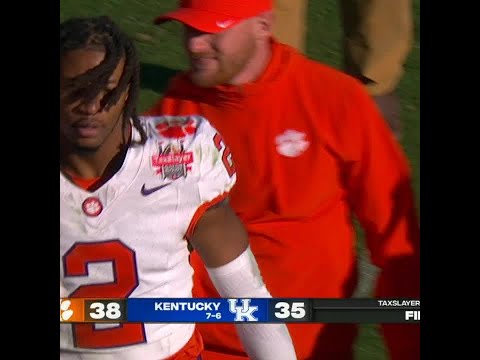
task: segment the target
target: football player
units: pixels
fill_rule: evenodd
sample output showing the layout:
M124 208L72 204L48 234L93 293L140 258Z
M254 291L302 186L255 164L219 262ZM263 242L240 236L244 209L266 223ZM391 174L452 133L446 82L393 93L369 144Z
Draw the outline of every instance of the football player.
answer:
M60 24L60 278L61 296L88 298L121 298L134 297L165 298L187 298L192 296L192 269L189 263L189 244L200 254L219 293L224 297L270 297L249 246L246 232L227 202L227 196L236 179L235 168L228 148L214 128L203 117L137 117L136 106L139 90L139 62L133 42L107 17L73 18ZM151 323L95 324L61 324L60 346L62 359L153 359L200 359L203 344L194 324ZM252 359L268 360L297 359L285 324L248 324L236 326L246 351Z

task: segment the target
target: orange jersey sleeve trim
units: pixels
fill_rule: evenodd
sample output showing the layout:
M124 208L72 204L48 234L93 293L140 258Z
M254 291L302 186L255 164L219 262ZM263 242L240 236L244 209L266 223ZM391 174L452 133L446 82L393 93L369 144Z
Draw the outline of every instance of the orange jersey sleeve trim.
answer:
M225 192L210 201L206 202L199 206L195 212L187 229L185 236L186 239L188 239L192 236L196 226L198 222L205 212L210 208L218 204L224 200L228 197L229 192Z

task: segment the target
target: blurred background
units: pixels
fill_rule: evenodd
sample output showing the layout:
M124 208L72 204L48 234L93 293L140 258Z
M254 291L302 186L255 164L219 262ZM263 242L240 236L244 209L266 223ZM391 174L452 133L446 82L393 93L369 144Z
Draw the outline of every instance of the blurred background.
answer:
M136 42L142 64L141 75L142 75L139 111L145 110L161 97L170 77L187 66L186 57L182 49L180 25L174 22L159 27L153 25L153 18L159 14L176 7L177 0L63 0L60 3L60 21L76 16L110 15ZM413 180L419 208L420 180L420 42L419 38L420 20L420 0L414 0L415 42L405 67L406 72L398 90L402 104L402 118L404 122L404 135L402 143L413 168ZM341 29L338 0L309 0L307 26L308 30L306 52L309 57L338 68L341 67ZM358 360L387 360L385 348L375 324L362 325L356 351ZM361 267L362 280L358 292L358 296L368 296L369 285L375 276L375 269L368 264L368 256L360 240L359 249L362 258ZM362 234L359 229L359 236L362 240Z

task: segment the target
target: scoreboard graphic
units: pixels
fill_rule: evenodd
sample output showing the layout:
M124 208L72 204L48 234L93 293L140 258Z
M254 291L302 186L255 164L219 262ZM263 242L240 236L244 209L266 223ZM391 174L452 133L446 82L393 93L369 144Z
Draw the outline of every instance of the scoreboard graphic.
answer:
M171 298L159 299L149 298L103 299L63 298L60 302L60 323L124 323L132 322L155 323L180 323L184 322L209 323L235 323L239 322L278 323L357 323L361 324L404 323L418 324L420 320L420 300L416 299L280 299L267 299L253 298L247 299Z

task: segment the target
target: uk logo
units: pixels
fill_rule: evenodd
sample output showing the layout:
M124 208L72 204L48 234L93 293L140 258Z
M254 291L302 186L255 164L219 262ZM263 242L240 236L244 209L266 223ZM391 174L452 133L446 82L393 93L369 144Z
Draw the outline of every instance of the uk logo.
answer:
M253 315L258 309L258 306L250 306L251 299L241 299L240 305L238 305L238 299L228 299L229 307L230 312L235 315L234 321L243 322L257 322L258 318Z

